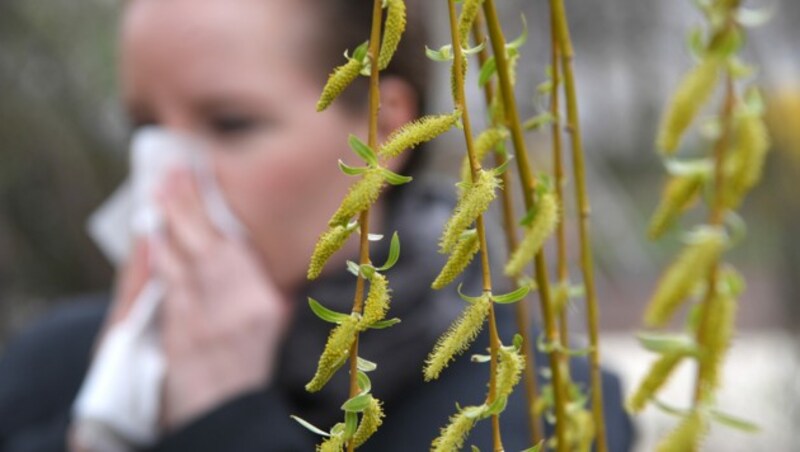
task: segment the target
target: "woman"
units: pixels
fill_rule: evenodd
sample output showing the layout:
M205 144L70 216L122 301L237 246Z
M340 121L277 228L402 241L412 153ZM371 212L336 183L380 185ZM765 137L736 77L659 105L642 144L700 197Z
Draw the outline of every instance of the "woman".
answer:
M355 239L326 266L330 271L318 282L307 286L303 275L316 239L352 181L337 170L337 159L350 160L347 134L366 136L367 118L365 85L358 84L324 114L313 113L326 73L341 61L341 51L354 48L368 36L372 1L260 0L132 0L125 4L121 35L121 74L124 99L135 126L153 124L199 137L211 146L217 179L233 211L248 230L248 243L231 240L215 229L203 209L195 182L189 173L176 171L161 190L160 203L166 217L166 239L149 245L139 244L123 271L102 331L123 320L147 278L155 273L167 283L159 325L167 366L161 405L161 439L150 450L275 450L312 450L317 439L288 418L294 413L326 428L344 416L338 408L347 397L346 372L340 372L321 393L309 395L302 388L311 376L329 327L311 316L303 301L309 295L343 312L350 308L354 279L343 271L345 257L355 255ZM461 361L436 383L422 384L420 367L426 352L463 306L450 290L432 293L427 288L443 261L432 253L441 224L449 214L451 201L422 179L392 193L373 210L372 233L399 229L404 245L400 264L389 274L396 302L392 312L404 322L389 330L369 334L362 343L361 354L380 365L373 378L375 395L386 402L387 421L363 450L425 450L453 409L454 402L467 403L482 396L486 369ZM102 343L100 323L104 309L88 304L54 314L11 346L0 367L0 447L4 450L60 450L65 444L70 423L69 408L90 361L92 344ZM380 138L420 114L425 100L424 37L415 5L409 5L409 29L391 67L381 77ZM609 377L606 383L612 450L627 450L631 428L619 405L618 383ZM503 418L509 450L527 448L522 400L514 400ZM407 173L418 166L419 152L408 162L398 158L390 169ZM475 431L470 441L483 447L489 435L487 424ZM386 243L376 245L372 258L380 263ZM575 375L586 374L580 364Z

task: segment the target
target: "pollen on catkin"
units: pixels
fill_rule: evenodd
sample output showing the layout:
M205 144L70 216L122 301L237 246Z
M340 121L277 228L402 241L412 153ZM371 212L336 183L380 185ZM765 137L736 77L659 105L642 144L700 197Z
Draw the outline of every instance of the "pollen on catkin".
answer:
M706 371L702 373L703 380L700 384L706 389L713 389L718 387L721 381L721 375L724 356L728 349L733 334L737 305L733 297L725 293L717 293L711 299L711 306L709 310L713 315L709 316L708 322L703 332L702 344L704 353L700 355Z
M328 226L333 227L340 225L346 225L352 217L367 209L377 200L381 190L385 184L385 179L383 173L380 169L375 168L367 171L359 181L352 185L348 193L337 210L329 221Z
M475 138L474 149L477 161L481 162L487 155L491 151L498 145L508 139L509 135L508 130L502 127L494 127L484 131ZM462 162L461 171L461 180L463 184L467 185L471 184L471 170L468 156L465 156Z
M357 315L351 315L334 328L332 329L327 342L318 362L317 370L313 378L304 388L309 392L316 392L323 388L324 386L341 366L346 362L350 349L357 335L357 327L359 320Z
M723 194L724 204L731 209L737 208L745 194L753 188L760 180L766 155L769 148L769 137L766 125L761 117L749 114L739 120L736 130L736 144L726 164L726 180L723 186Z
M434 281L431 286L435 290L441 289L449 284L462 273L472 260L474 256L480 249L480 245L478 235L473 231L460 239L458 243L439 274Z
M700 442L708 429L707 421L699 410L692 410L678 425L673 431L658 444L656 448L657 452L696 452L699 448Z
M467 416L463 410L450 417L450 423L445 427L441 429L440 436L433 441L431 447L431 452L451 452L461 450L465 441L474 425L475 420Z
M377 399L372 397L368 406L364 409L360 423L356 431L351 439L355 447L359 447L367 441L377 430L382 424L384 416L381 402Z
M316 245L312 255L306 277L310 280L316 279L320 274L329 258L344 245L350 235L355 229L342 225L336 225L325 232L321 235Z
M369 291L366 299L362 318L359 324L359 330L363 330L377 322L384 319L389 309L390 297L390 292L388 286L388 282L385 276L375 271L371 277Z
M388 0L387 5L387 14L382 41L379 53L378 64L380 70L385 69L389 64L397 48L403 33L406 27L406 6L403 0Z
M533 260L534 256L540 251L545 241L553 232L559 220L558 209L559 209L558 202L554 194L549 192L540 196L538 201L536 214L517 248L513 253L505 267L505 274L511 277L519 275L524 267L526 265Z
M496 381L496 398L504 398L509 396L519 381L525 366L524 358L516 351L504 347L499 349L499 360Z
M698 281L706 277L725 247L725 240L724 233L718 229L705 234L694 243L687 246L665 272L658 284L646 310L644 320L647 327L661 327L668 323L672 315L681 305L688 296Z
M718 81L720 64L715 57L707 57L685 75L665 112L657 137L657 145L662 152L668 155L674 154L684 133L713 92Z
M645 407L648 402L656 393L668 380L673 371L686 355L684 351L678 352L668 352L660 356L651 366L648 372L639 385L637 389L629 398L626 405L629 412L634 413L638 413Z
M671 178L666 185L659 205L653 215L651 219L648 231L648 235L650 239L655 239L659 237L672 226L686 208L688 208L701 192L705 179L704 175L700 174L688 174L690 175L676 176Z
M468 348L478 335L489 313L492 301L488 296L484 296L467 307L457 319L437 342L433 350L429 355L424 366L425 381L429 381L438 378L443 369L458 355L462 353Z
M383 158L390 158L397 157L405 150L431 140L450 129L454 125L455 125L460 117L460 113L456 111L450 114L432 115L428 115L404 125L392 133L381 147L378 154Z
M328 108L333 101L358 77L362 68L362 63L358 60L351 58L348 62L340 66L336 67L330 75L316 106L317 111L320 112Z
M342 436L338 435L334 435L327 438L323 443L319 444L316 448L317 452L342 452L344 449L345 442Z
M459 18L458 27L461 42L464 47L469 41L469 36L473 25L481 6L482 0L465 0L463 4Z
M483 213L487 210L490 204L496 198L496 190L501 184L494 171L481 170L478 175L477 181L468 188L458 203L453 214L445 226L440 243L440 253L451 252L459 240L462 233Z

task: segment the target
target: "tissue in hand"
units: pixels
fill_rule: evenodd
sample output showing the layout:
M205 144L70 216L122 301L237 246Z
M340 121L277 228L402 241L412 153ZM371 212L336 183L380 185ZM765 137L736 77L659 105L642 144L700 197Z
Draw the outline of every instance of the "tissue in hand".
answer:
M159 437L158 421L161 386L165 369L155 318L164 290L160 281L152 277L137 297L127 317L107 332L97 352L74 405L77 441L87 450L126 451L135 446L152 445ZM190 168L194 174L210 220L224 234L233 239L243 239L245 230L228 207L213 175L210 156L199 141L155 127L140 129L132 138L130 177L89 220L89 233L113 263L119 264L125 261L130 252L134 238L148 239L159 232L163 219L155 199L156 191L170 170L179 166Z

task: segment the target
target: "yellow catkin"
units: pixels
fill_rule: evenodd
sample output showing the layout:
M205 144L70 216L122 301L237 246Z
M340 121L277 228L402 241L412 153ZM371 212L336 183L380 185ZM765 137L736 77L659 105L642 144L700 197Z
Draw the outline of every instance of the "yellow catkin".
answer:
M331 218L328 223L330 227L334 227L338 225L346 225L352 217L360 213L370 207L377 199L381 190L385 184L385 180L381 169L371 169L365 173L361 179L353 185L337 210Z
M670 320L672 315L682 304L696 284L707 276L713 264L717 261L725 246L724 234L719 229L703 235L694 243L686 247L666 271L659 282L651 298L644 317L645 324L649 327L663 327Z
M350 235L355 229L342 225L338 225L331 228L321 235L316 245L311 258L307 274L309 280L316 279L320 274L329 258L344 245Z
M702 360L706 371L702 374L703 380L701 384L705 390L715 389L720 385L723 361L725 354L728 350L733 333L737 306L736 302L729 294L718 293L711 300L711 305L709 312L714 313L709 318L702 338L703 350Z
M458 29L462 46L466 46L469 41L469 37L474 21L476 18L481 6L482 0L464 0L464 1L459 18Z
M438 378L443 369L459 354L463 353L471 344L480 332L488 314L492 302L489 297L484 296L467 307L449 329L437 342L433 350L427 358L424 369L425 380L429 381Z
M505 398L509 396L519 381L522 372L525 366L524 358L516 351L505 348L500 348L499 353L499 361L496 382L496 394L497 398Z
M696 410L685 417L672 432L659 443L656 448L657 452L694 452L699 450L699 445L708 428L707 422L700 412Z
M379 321L384 319L389 309L390 299L390 294L386 277L378 272L374 272L370 279L370 285L368 294L365 302L363 316L358 328L362 330Z
M379 53L378 65L380 70L385 69L389 64L397 48L403 33L406 27L406 6L403 0L388 0L387 5L387 16L384 29L385 28Z
M392 133L381 147L379 151L379 155L384 158L392 158L398 156L405 150L431 140L450 129L459 120L460 114L458 111L450 114L434 115L428 115L407 124Z
M648 234L651 239L655 239L659 237L675 223L685 209L689 207L696 198L702 189L705 178L702 174L690 174L688 175L672 177L667 183L663 192L661 201L651 219L649 227Z
M754 115L747 115L739 120L736 131L736 144L726 166L727 177L724 186L724 200L726 207L733 209L737 208L745 194L753 188L760 180L766 155L769 148L769 135L765 124L762 118Z
M558 211L559 207L556 197L553 193L546 193L541 195L537 204L537 211L530 226L526 229L524 237L510 258L505 268L505 274L512 277L519 275L522 271L525 265L532 261L534 257L541 249L545 241L553 232L558 222L559 218Z
M696 116L699 111L708 100L713 92L719 78L719 61L713 57L708 57L684 76L664 115L657 137L657 145L662 152L669 155L674 154L679 145L683 135Z
M684 352L667 352L661 356L654 362L634 393L629 398L626 405L629 412L633 413L637 413L644 409L647 403L668 380L673 371L686 355Z
M349 59L348 62L334 69L330 75L316 106L318 113L328 108L335 99L358 77L362 68L362 63L355 59Z
M438 290L449 284L462 273L472 260L474 256L480 249L480 245L478 237L476 233L471 233L466 236L461 238L439 274L431 285L432 288Z
M488 153L496 148L496 146L508 139L509 133L505 128L495 127L486 130L480 134L475 140L474 147L476 158L480 163L486 157ZM461 180L463 185L467 186L471 184L471 170L468 157L465 157L462 162L461 171Z
M323 443L319 444L316 448L317 452L341 452L344 450L344 446L345 442L341 436L336 435L327 438Z
M431 452L451 452L461 450L465 441L474 425L475 420L466 416L463 410L450 418L450 422L446 427L441 430L441 434L432 443L431 448Z
M373 397L365 410L363 411L361 421L356 431L351 439L355 447L359 447L367 441L377 430L382 425L384 414L381 403L381 402Z
M481 214L487 210L490 204L496 198L496 190L501 184L494 171L481 170L478 175L477 182L470 186L458 203L452 216L445 226L440 243L440 252L444 253L451 252L459 240L461 235Z
M305 387L307 391L312 392L320 391L341 366L346 362L350 349L357 335L357 325L359 321L358 316L351 315L331 331L327 342L319 360L317 370L313 378Z

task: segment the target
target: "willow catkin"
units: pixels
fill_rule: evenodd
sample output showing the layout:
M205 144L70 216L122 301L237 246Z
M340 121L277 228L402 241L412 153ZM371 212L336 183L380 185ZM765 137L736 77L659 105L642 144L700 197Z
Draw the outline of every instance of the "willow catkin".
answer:
M433 441L431 447L431 452L451 452L461 450L465 441L474 425L475 420L465 414L464 409L450 418L450 422L446 427L442 428L440 436Z
M522 271L523 267L533 260L534 256L540 251L545 241L553 232L559 220L558 210L559 208L556 196L552 193L548 192L540 196L537 205L537 211L521 242L513 253L505 267L505 274L511 277L519 275Z
M318 112L325 110L359 75L362 68L362 62L352 57L348 62L340 66L336 67L330 75L328 80L324 87L320 98L318 101L316 108Z
M403 0L387 0L387 14L382 41L379 53L378 65L380 70L385 69L389 64L397 48L403 33L406 27L406 6Z
M469 187L458 203L453 214L445 226L440 243L440 252L444 253L451 252L460 239L461 235L480 215L486 211L496 196L496 190L501 184L494 171L480 170L476 182Z
M377 430L382 425L384 414L381 402L377 399L372 397L368 406L364 409L360 423L356 431L351 439L355 447L359 447L365 443Z
M703 332L702 345L703 349L702 362L705 367L701 383L706 390L716 388L720 385L723 361L725 354L728 350L733 333L737 307L736 302L732 296L726 293L717 293L711 299L711 305L708 311L714 314L709 316L708 322Z
M363 330L367 328L371 325L385 318L389 309L390 299L388 284L386 277L376 271L370 278L370 284L369 291L364 306L363 315L358 329Z
M519 381L525 366L524 358L516 351L503 347L499 349L499 360L496 381L496 397L499 399L508 397L512 392Z
M736 130L736 144L726 166L727 177L723 189L723 197L726 207L733 209L737 208L745 194L753 188L760 180L766 155L769 148L769 137L767 129L761 117L749 114L739 120Z
M472 231L461 238L439 274L431 285L432 288L438 290L449 284L462 273L472 260L474 256L480 249L480 243L477 233Z
M673 313L678 309L697 283L708 275L712 267L717 261L725 246L725 240L724 233L720 230L711 230L699 237L696 242L687 246L665 272L658 284L645 313L645 324L649 327L662 327L670 320Z
M358 332L357 327L359 320L358 315L351 315L344 320L331 331L323 352L320 357L315 375L312 379L305 387L308 392L316 392L323 388L324 386L341 366L346 362L349 352Z
M657 145L663 153L670 155L675 152L683 135L698 113L708 100L713 92L719 78L720 66L718 59L711 57L707 57L685 75L665 112L657 137Z
M345 440L339 435L335 435L327 438L323 443L319 444L316 448L317 452L342 452L344 449Z
M349 236L356 229L341 225L336 225L321 235L316 245L312 255L306 277L310 280L316 279L320 274L329 258L345 244Z
M458 355L467 350L479 333L488 315L492 301L488 296L484 296L467 307L457 319L437 342L433 350L429 355L424 366L425 381L429 381L438 378L443 369Z
M632 413L637 413L641 411L655 394L668 380L674 370L686 355L684 351L677 351L673 352L668 352L662 355L654 362L634 393L629 398L626 405L628 410Z
M694 410L683 419L674 430L657 445L656 452L693 452L698 450L700 442L707 430L707 422L699 410Z
M458 29L462 46L466 46L469 41L469 37L473 24L481 7L482 0L464 0L464 1L459 18Z
M701 192L705 179L704 174L687 174L689 175L676 176L671 178L666 185L662 195L661 201L651 219L648 232L650 239L655 239L659 237L672 226L686 208L688 208Z
M481 162L486 157L489 152L493 150L501 143L508 139L509 133L507 129L500 127L494 127L484 131L476 137L474 145L474 150L477 162ZM465 156L462 162L461 171L461 181L464 187L471 185L471 169L468 156Z
M381 190L385 184L385 179L382 171L376 167L367 171L358 182L352 185L348 193L337 210L331 218L328 223L330 227L334 227L338 225L346 225L350 220L354 216L369 208L377 199Z
M398 156L405 150L431 140L435 138L439 135L449 130L452 126L456 124L460 116L460 112L456 111L450 114L434 115L428 115L407 124L395 131L391 133L386 142L381 147L379 151L379 155L384 158L392 158Z

